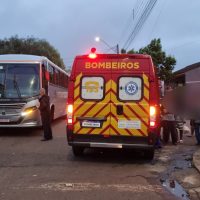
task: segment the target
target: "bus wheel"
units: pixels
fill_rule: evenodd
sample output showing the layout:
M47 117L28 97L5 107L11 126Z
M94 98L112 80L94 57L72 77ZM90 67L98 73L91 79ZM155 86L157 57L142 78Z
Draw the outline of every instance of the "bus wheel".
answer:
M145 158L149 160L152 160L154 157L154 148L146 150L145 149L144 156Z
M54 105L53 107L52 105L50 113L51 111L50 115L51 113L51 122L55 121L54 120Z
M74 146L72 146L72 149L74 156L78 156L76 157L81 156L82 156L84 152L84 147Z

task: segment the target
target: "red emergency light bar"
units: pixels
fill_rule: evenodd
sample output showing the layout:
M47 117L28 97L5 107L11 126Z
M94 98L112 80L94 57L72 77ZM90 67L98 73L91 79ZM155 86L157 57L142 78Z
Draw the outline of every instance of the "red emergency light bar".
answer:
M91 51L89 55L88 56L89 58L94 59L98 56L96 55L95 51L96 53L96 48L91 48Z

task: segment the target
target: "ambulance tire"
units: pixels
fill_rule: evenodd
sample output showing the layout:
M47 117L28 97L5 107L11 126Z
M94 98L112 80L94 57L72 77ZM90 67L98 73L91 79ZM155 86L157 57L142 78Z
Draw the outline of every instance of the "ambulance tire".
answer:
M74 146L72 146L72 149L74 156L78 157L83 155L84 151L84 147Z
M145 150L144 155L145 158L149 160L152 160L154 157L154 148L147 150Z

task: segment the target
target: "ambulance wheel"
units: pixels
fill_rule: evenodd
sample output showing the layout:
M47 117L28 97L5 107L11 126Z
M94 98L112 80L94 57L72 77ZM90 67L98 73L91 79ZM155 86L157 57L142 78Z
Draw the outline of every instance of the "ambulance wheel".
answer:
M154 157L154 149L148 149L150 150L146 150L144 153L144 157L149 160L152 160Z
M84 151L84 147L74 146L72 146L72 149L74 156L78 156L76 157L81 156L82 156Z

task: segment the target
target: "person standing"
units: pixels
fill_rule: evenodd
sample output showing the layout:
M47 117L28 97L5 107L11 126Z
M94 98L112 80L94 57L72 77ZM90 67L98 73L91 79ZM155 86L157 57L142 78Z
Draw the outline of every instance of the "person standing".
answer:
M163 131L163 141L166 145L168 143L170 134L171 134L172 143L175 145L177 145L178 136L177 135L177 131L175 125L175 119L174 114L173 114L169 112L168 112L166 108L164 108L163 111L162 121Z
M200 145L200 120L194 120L194 124L195 134L197 142L197 145Z
M44 132L44 138L40 141L45 141L53 139L52 135L51 124L51 119L50 104L50 100L48 94L47 96L45 90L43 87L40 91L40 96L39 100L40 104L39 109L40 111L42 124Z
M185 123L184 119L179 115L176 115L175 118L176 122L176 126L179 131L179 140L180 138L179 142L182 143L183 143L183 127Z
M194 134L194 130L195 130L194 124L195 120L194 119L190 119L190 128L191 136L195 135Z

